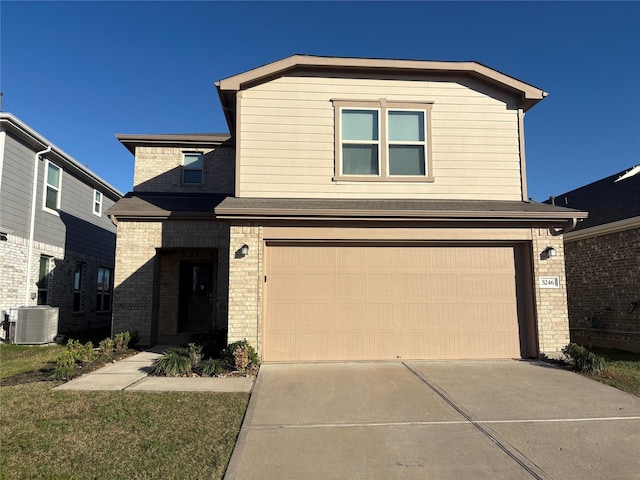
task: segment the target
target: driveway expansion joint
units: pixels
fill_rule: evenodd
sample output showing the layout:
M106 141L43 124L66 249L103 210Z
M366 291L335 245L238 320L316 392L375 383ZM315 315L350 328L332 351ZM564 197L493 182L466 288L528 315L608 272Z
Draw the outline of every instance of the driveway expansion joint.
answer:
M549 477L543 472L541 468L532 461L519 450L508 442L499 438L498 434L483 426L473 418L473 414L465 410L452 399L446 391L433 382L421 372L413 369L405 362L401 364L406 368L431 390L463 417L470 424L486 437L509 457L517 463L520 467L537 480L544 480Z

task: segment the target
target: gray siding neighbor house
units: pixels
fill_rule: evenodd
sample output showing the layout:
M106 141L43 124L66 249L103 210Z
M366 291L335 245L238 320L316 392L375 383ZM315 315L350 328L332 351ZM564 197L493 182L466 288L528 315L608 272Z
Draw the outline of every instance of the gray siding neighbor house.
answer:
M122 197L121 193L40 134L10 113L0 113L0 310L4 314L10 309L23 306L44 305L59 307L58 331L62 333L110 326L111 320L111 303L115 249L115 227L104 212Z
M589 217L578 224L575 230L564 235L569 320L571 340L578 343L640 352L640 164L582 187L551 198L547 202L555 205L589 211Z

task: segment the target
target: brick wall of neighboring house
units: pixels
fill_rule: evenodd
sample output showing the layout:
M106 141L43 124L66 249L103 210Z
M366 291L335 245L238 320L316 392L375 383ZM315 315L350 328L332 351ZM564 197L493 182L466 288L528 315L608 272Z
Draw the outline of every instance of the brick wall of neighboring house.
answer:
M533 228L532 233L533 262L534 270L534 285L535 305L538 322L538 341L540 353L552 357L561 357L561 351L569 342L569 331L567 305L565 269L563 239L562 235L552 235L546 228ZM560 277L560 288L540 288L540 277ZM545 259L541 254L547 246L553 247L557 253L555 257Z
M633 302L640 302L640 228L636 228L607 234L567 241L565 246L566 254L570 324L572 341L586 345L590 344L640 352L640 304L634 308Z
M231 225L230 230L229 261L229 301L228 324L228 343L246 339L259 353L262 349L260 330L262 329L263 255L263 226L249 225ZM247 257L241 257L239 250L245 244L250 248Z
M215 149L164 147L137 147L135 157L134 192L201 193L215 192L222 193L233 193L235 186L235 148L222 146ZM184 185L182 181L182 168L184 152L201 152L205 154L203 158L203 183L196 185L192 184Z
M113 326L114 333L127 330L137 330L142 344L153 344L161 337L167 338L178 334L179 261L217 258L218 265L216 311L216 328L226 328L228 295L228 242L229 228L226 223L217 221L187 220L139 222L121 220L118 225Z
M37 305L40 256L46 256L50 258L49 282L47 296L47 304L59 307L58 331L63 333L108 327L111 321L111 312L96 312L97 277L98 267L114 268L113 261L107 261L43 243L33 241L32 266L30 275L29 300L26 306ZM1 300L0 311L25 305L25 282L28 252L28 239L8 234L7 241L2 243L0 262L2 266L2 275L0 275L0 296ZM83 272L80 293L80 311L74 313L74 274L78 264L82 265Z

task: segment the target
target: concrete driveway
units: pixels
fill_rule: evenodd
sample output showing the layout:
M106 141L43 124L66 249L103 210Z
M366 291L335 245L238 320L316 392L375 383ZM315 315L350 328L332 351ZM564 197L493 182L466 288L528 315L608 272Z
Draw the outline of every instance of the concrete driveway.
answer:
M432 362L266 365L262 366L225 479L453 479L581 479L640 479L640 398L545 364L522 361L488 361L484 362Z

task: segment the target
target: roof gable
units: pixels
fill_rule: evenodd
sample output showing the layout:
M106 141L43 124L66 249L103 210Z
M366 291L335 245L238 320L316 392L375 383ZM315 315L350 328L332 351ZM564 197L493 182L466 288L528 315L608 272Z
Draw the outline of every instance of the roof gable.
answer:
M235 124L236 92L266 82L297 70L314 71L320 75L332 72L355 72L375 74L388 73L414 75L460 75L475 78L507 92L521 99L522 109L526 111L547 96L546 92L534 86L473 61L437 61L363 58L328 57L297 54L221 80L216 85L230 130L233 132Z

